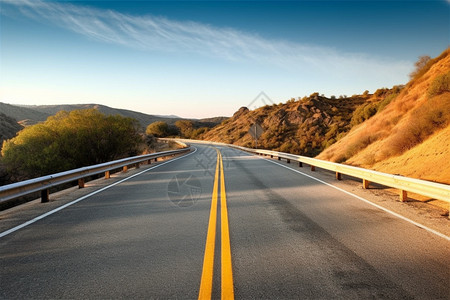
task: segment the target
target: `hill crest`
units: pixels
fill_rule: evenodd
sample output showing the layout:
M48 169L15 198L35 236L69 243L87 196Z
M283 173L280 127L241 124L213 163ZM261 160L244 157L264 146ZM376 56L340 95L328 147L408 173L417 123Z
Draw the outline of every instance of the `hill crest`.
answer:
M321 153L317 158L360 166L385 172L446 183L450 185L450 162L448 154L448 145L446 141L450 140L450 49L447 49L438 57L431 61L419 75L412 79L398 97L388 105L386 109L353 129L348 135Z

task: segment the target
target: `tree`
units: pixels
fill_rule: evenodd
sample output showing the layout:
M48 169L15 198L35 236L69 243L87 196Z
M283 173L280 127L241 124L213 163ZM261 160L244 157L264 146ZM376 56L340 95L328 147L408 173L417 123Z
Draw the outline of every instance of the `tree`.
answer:
M410 79L414 79L417 75L421 73L421 72L431 60L431 57L427 55L421 55L415 63L415 70L409 74L410 78Z
M162 121L157 121L147 126L146 130L146 134L148 135L152 135L156 137L165 137L171 134L170 133L169 127L167 123Z
M175 126L179 129L180 132L182 137L187 138L191 138L193 134L194 128L194 124L192 121L188 120L180 120L175 122Z
M4 142L2 151L3 161L9 171L17 174L22 177L31 177L40 176L71 169L100 163L138 154L139 148L143 140L139 132L138 122L134 119L118 116L107 116L94 109L78 110L70 112L62 111L53 116L48 118L45 122L28 127L19 132L16 137Z

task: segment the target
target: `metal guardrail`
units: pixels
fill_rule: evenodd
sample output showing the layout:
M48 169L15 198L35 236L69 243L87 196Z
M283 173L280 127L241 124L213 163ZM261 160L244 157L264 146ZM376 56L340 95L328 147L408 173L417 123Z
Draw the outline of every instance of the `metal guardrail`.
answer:
M235 148L246 152L274 157L281 159L285 159L289 162L294 161L298 162L300 167L304 163L309 165L313 172L316 167L332 171L336 173L336 179L340 180L343 174L362 179L363 188L368 189L371 182L394 188L399 190L400 200L407 201L407 192L415 193L421 195L444 201L450 203L450 185L412 178L384 173L353 166L346 165L317 159L313 158L274 151L259 149L252 149L244 147L222 143L201 141L193 140L177 139L186 143L192 142L197 143L207 143Z
M37 178L24 181L3 186L0 186L0 203L24 196L36 192L41 192L41 202L48 202L49 198L49 188L78 180L78 184L80 188L84 187L84 179L90 176L105 173L105 178L109 178L109 172L113 170L121 168L125 171L127 170L129 166L135 165L139 168L139 164L146 161L150 163L152 159L156 160L161 157L172 156L190 151L190 147L183 143L182 144L185 148L131 157L117 160L110 162L95 165L58 173Z
M442 200L450 203L450 186L445 184L438 183L396 175L389 174L357 167L320 160L318 159L284 153L280 152L264 150L250 149L246 148L244 151L286 159L288 162L293 161L310 165L313 171L316 167L336 172L336 177L339 181L341 178L341 174L343 174L359 178L363 180L363 188L367 189L371 182L380 184L397 189L399 190L400 200L405 202L407 199L407 191L436 199Z

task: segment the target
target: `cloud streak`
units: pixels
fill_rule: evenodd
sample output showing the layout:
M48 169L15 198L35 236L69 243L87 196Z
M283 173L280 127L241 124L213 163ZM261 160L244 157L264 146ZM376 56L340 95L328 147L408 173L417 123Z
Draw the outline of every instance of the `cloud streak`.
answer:
M5 0L2 4L8 4L9 8L17 8L23 15L37 20L50 22L58 26L99 41L147 51L177 52L186 52L216 58L239 62L248 61L264 64L275 65L279 67L323 72L328 72L337 76L341 73L363 73L369 69L374 75L401 78L410 71L410 62L383 61L368 56L342 53L332 49L322 47L306 46L293 42L271 40L234 29L228 28L218 28L195 22L180 22L161 17L147 16L133 16L110 10L103 10L63 3L48 2L25 0ZM1 13L6 14L4 7Z

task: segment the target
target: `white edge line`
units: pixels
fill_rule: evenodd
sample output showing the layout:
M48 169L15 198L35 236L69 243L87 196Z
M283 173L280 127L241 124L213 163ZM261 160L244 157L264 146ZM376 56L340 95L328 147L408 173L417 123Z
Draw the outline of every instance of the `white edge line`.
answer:
M63 209L68 207L81 201L121 183L149 171L164 165L175 161L184 158L193 154L198 150L194 147L194 151L183 156L176 158L170 160L157 165L125 178L121 180L104 187L91 193L81 197L71 202L65 204L59 207L41 215L21 224L10 229L0 233L0 238L8 235L18 230L28 226Z
M257 157L259 158L280 166L300 174L310 178L326 185L333 188L345 193L362 201L384 211L403 220L432 233L440 237L450 241L450 237L447 236L422 224L421 224L403 216L390 210L372 202L368 200L357 195L340 188L324 181L302 172L274 161L265 158Z

